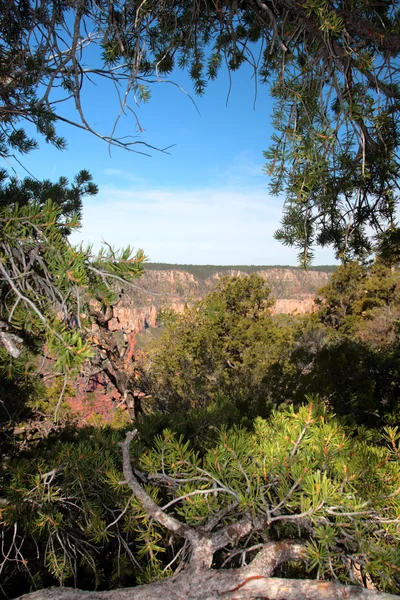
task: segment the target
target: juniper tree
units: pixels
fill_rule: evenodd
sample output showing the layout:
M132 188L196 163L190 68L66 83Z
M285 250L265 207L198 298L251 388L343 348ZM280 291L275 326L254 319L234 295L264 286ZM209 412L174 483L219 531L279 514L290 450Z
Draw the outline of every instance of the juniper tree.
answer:
M165 328L160 338L148 350L148 356L144 370L146 375L143 380L144 389L153 396L156 407L162 411L172 411L214 405L225 401L244 415L264 414L270 410L273 373L271 367L281 358L281 367L293 341L293 328L272 318L270 309L273 304L270 294L270 289L263 278L256 274L248 276L221 279L215 291L208 294L204 299L185 310L182 315L177 315L170 325ZM281 402L283 392L282 388L273 390Z
M399 303L400 276L398 271L386 266L381 260L377 260L368 266L363 266L357 261L341 265L333 274L328 284L320 289L316 301L319 307L318 314L319 320L334 329L359 337L359 333L368 329L368 324L386 317L386 331L382 331L380 339L369 338L370 344L384 345L397 340L396 320L398 315Z
M399 387L398 383L399 355L399 274L378 260L368 266L355 262L350 262L340 266L332 275L328 283L319 290L316 298L317 310L313 314L294 321L292 336L293 340L286 363L290 367L281 377L286 384L285 399L296 403L303 400L304 394L316 393L329 404L337 414L347 415L359 422L377 426L385 423L399 423ZM279 388L273 380L271 386Z

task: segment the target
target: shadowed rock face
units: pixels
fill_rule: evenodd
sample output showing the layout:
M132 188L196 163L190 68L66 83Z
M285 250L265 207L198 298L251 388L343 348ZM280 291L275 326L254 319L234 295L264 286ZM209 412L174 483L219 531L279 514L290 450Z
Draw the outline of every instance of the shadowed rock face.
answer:
M168 309L178 312L182 312L187 304L202 298L209 292L213 290L222 276L241 276L251 273L243 266L243 270L224 268L206 277L197 276L178 267L161 270L148 270L137 283L139 289L126 287L123 292L116 312L116 316L111 323L111 329L139 332L147 328L156 326L158 313L162 310ZM316 291L327 283L331 273L325 271L305 271L287 267L274 267L265 270L261 269L256 272L253 267L250 272L255 272L266 280L270 286L276 302L272 310L276 313L293 313L304 314L315 309L314 298Z

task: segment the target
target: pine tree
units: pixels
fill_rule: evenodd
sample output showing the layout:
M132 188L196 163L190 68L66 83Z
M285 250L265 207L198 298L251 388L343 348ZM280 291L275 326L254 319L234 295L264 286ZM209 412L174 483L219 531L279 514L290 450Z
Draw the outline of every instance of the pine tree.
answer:
M141 250L134 253L130 247L117 251L105 246L95 255L91 248L71 245L68 235L80 227L80 215L82 199L85 194L95 194L97 189L88 173L83 170L71 185L63 178L56 184L26 180L20 182L4 179L0 192L0 292L1 296L0 321L0 367L4 394L7 398L12 389L16 392L19 384L22 397L24 386L32 394L32 375L35 379L35 363L31 354L46 355L52 359L54 373L67 378L78 371L87 360L99 352L91 334L93 323L102 324L106 312L110 310L118 298L117 284L141 275L145 258ZM3 427L11 418L10 408L16 409L15 417L21 413L17 403L10 398L6 405L2 404ZM58 407L53 417L57 420Z
M257 418L251 431L237 427L213 432L201 451L194 450L189 441L166 430L151 442L137 432L128 433L122 445L122 463L116 435L99 431L88 440L57 444L54 453L41 457L39 444L35 456L28 456L3 476L0 513L7 534L3 540L4 555L0 567L9 582L19 573L33 584L52 575L62 583L80 579L89 570L106 588L127 570L127 559L138 583L156 582L130 589L113 590L103 597L147 599L162 595L165 599L216 598L240 591L239 598L305 599L346 597L393 598L378 591L400 592L399 533L399 430L390 427L381 432L348 428L315 400L295 410L290 406L274 413L268 421ZM64 588L33 593L31 598L85 598L84 592ZM118 558L112 567L107 558L119 545ZM105 569L110 575L108 580L101 579Z

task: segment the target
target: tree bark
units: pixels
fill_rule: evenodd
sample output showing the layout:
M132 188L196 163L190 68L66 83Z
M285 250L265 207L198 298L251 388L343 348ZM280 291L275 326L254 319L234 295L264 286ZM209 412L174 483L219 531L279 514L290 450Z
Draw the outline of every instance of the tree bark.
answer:
M22 596L22 600L153 600L159 598L163 600L247 600L259 598L271 600L349 600L353 599L368 600L399 600L398 596L354 586L344 585L334 582L329 582L317 580L298 580L269 577L264 577L261 570L256 570L250 566L241 569L227 570L188 569L172 577L146 585L141 585L137 587L98 592L94 591L84 591L71 588L56 588L41 590Z
M71 588L57 588L41 590L22 596L23 600L152 600L160 598L164 600L248 600L252 599L281 600L346 600L355 598L370 600L400 600L400 596L393 595L361 587L320 580L288 579L273 577L275 571L278 566L288 562L305 560L305 548L302 542L289 539L277 541L269 540L257 545L258 553L248 565L238 569L211 569L216 552L255 531L259 531L263 524L249 517L245 517L214 532L205 527L194 528L170 514L158 505L139 482L133 471L130 460L130 444L137 434L135 430L126 434L125 440L121 445L123 456L123 469L125 481L141 504L147 515L164 527L173 534L185 539L191 547L191 554L187 567L174 575L152 583L131 588L103 591L84 591ZM213 520L210 526L219 524ZM223 519L224 511L218 517Z

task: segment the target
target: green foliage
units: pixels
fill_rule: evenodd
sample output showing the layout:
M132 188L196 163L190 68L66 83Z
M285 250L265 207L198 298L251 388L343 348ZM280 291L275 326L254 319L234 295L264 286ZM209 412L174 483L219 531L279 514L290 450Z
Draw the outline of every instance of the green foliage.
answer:
M92 334L93 310L102 318L107 310L118 298L116 282L125 282L142 274L145 257L142 251L134 252L129 247L120 251L107 247L94 256L91 248L74 247L68 239L69 233L80 228L79 216L84 194L95 194L97 189L87 171L81 171L71 185L62 177L56 185L49 182L3 180L0 186L0 340L0 451L16 455L40 437L47 437L52 430L59 430L71 420L63 399L67 394L74 395L73 378L87 361L99 352ZM45 385L41 377L46 370L54 379L54 384ZM126 415L117 414L115 422L116 428L126 424Z
M377 261L368 267L355 262L341 266L332 276L329 283L320 290L317 300L318 310L306 327L302 326L297 329L295 348L289 360L292 366L292 385L288 382L291 399L301 399L304 393L317 393L328 402L341 414L350 414L359 421L379 424L382 417L388 422L395 422L399 419L398 408L400 390L398 385L399 361L399 331L400 303L399 289L400 280L398 272Z
M320 290L320 297L317 301L319 308L319 317L321 321L345 334L354 335L369 342L373 345L384 345L391 342L396 338L397 322L399 317L400 297L400 273L384 264L377 259L370 267L360 265L357 261L343 265L334 273L328 284ZM385 329L378 338L378 331L371 324L376 322L381 322L381 327ZM371 330L368 335L369 324Z
M26 403L27 408L30 408L35 413L54 416L56 410L62 422L66 422L70 416L71 408L65 400L66 397L75 395L75 388L70 384L65 384L64 377L56 377L50 384L42 385L40 391L41 393L34 396L30 397ZM57 409L58 404L60 403L58 410Z
M360 295L362 284L366 276L367 270L357 262L352 262L340 267L332 276L328 284L318 292L322 298L317 298L317 303L320 307L319 314L320 319L331 327L345 329L349 327L356 302L360 300Z
M218 555L215 566L235 566L238 557L267 536L268 540L296 539L306 545L306 563L298 566L298 576L336 579L361 585L363 578L368 578L379 589L396 592L400 587L398 553L400 508L399 501L400 436L396 426L375 432L347 426L330 414L317 398L309 398L311 403L298 409L284 405L266 421L257 417L253 429L233 425L242 418L237 408L227 403L211 403L205 408L185 413L144 417L138 422L140 438L132 453L145 489L159 505L194 527L230 525L248 516L258 525L249 537L237 541ZM146 512L122 481L119 441L123 435L112 429L79 430L69 442L66 432L58 439L38 440L30 450L7 462L0 473L0 521L6 554L0 561L5 590L21 593L31 587L49 585L56 581L87 587L149 582L171 574L171 560L176 568L187 559L181 540L171 538ZM264 299L264 284L256 277L249 280L224 282L204 310L214 323L221 324L220 306L231 308L224 325L238 326L238 316L262 323L269 311L268 304L255 311L254 298ZM169 421L170 428L152 437ZM224 419L231 419L232 427L223 426Z
M250 61L256 74L270 84L275 104L273 145L265 154L273 192L286 194L284 218L277 238L298 248L300 263L309 266L313 244L333 245L339 257L364 256L372 250L371 231L378 235L382 260L367 268L354 262L339 270L322 293L317 315L310 319L272 318L268 287L257 275L222 281L218 289L169 325L152 354L147 382L157 406L171 413L139 419L141 439L133 451L145 489L156 502L192 526L223 527L245 516L258 524L251 535L222 550L215 565L234 565L252 546L266 539L297 539L306 545L307 564L299 566L299 574L360 584L367 578L379 589L399 592L399 537L399 432L395 425L382 431L347 426L327 412L332 405L352 423L361 414L395 423L399 397L399 278L391 266L398 255L397 205L399 106L398 65L400 20L394 4L316 0L290 6L281 1L253 9L247 3L227 2L221 10L217 3L184 2L158 3L34 3L29 0L0 7L0 157L29 152L38 144L19 124L25 120L58 149L66 145L56 132L60 102L73 96L83 128L93 132L80 108L80 92L93 75L127 83L126 95L145 102L150 96L147 81L169 74L177 64L190 74L196 93L203 94L208 79L215 79L224 63L231 72ZM142 274L144 253L103 248L98 255L69 243L68 234L79 226L82 196L98 191L85 170L71 184L63 177L56 183L9 179L0 172L0 376L1 380L0 551L1 591L13 596L34 587L57 583L106 587L161 578L185 562L185 545L169 536L146 512L122 480L119 442L123 434L115 429L69 430L41 439L35 431L16 433L27 411L62 411L62 379L46 390L33 376L35 354L46 353L66 379L93 355L92 317L105 321L116 298L115 284ZM102 48L102 64L81 69L87 48L96 43ZM318 392L321 398L297 409L282 403L302 399L305 392ZM267 422L258 416L251 430L249 417L267 414L277 403L282 405ZM107 137L107 142L132 149L138 143ZM252 50L261 43L264 51L255 65ZM124 425L124 415L117 414L115 428ZM214 269L206 266L201 271L203 278Z
M201 452L207 447L214 443L219 430L224 427L233 427L237 425L250 428L252 424L252 418L242 414L233 403L226 399L218 397L217 399L203 407L192 408L187 411L178 410L164 411L155 411L145 415L136 424L140 432L140 442L135 445L135 455L137 459L152 443L154 438L162 433L165 429L173 430L176 435L185 437L191 440L193 449Z
M3 592L10 590L16 595L32 588L57 583L64 584L86 581L86 585L94 586L107 584L108 577L113 577L115 584L125 581L132 581L137 564L132 553L133 546L131 536L125 532L126 519L124 510L129 502L130 492L119 483L123 477L120 472L121 460L118 442L122 437L113 429L89 429L75 432L70 441L62 441L53 437L44 442L38 442L34 450L9 461L6 469L0 467L0 524L2 531L2 553L0 558ZM127 578L128 564L130 573Z
M377 261L369 267L350 262L333 273L329 284L320 291L317 301L318 309L314 315L301 317L280 315L271 316L267 310L254 321L250 315L239 315L232 310L227 299L236 294L240 304L240 289L235 278L226 289L222 287L167 325L159 340L149 346L149 364L142 384L152 395L158 408L174 412L181 407L208 407L214 410L226 403L238 411L239 419L259 414L267 414L271 407L286 402L302 403L305 394L317 394L338 413L373 426L397 422L400 391L398 382L399 356L398 324L400 316L399 273ZM241 281L247 281L250 289L250 279L245 277Z
M80 227L79 217L83 195L97 193L88 172L82 171L70 186L62 177L58 183L8 180L3 177L0 188L0 340L0 382L1 392L0 415L0 525L1 547L0 565L1 593L20 594L32 587L87 579L88 585L97 585L111 577L116 584L127 579L127 564L136 565L129 543L129 536L121 533L119 520L129 499L126 489L110 483L108 473L116 471L120 463L117 431L79 431L67 444L52 436L71 437L71 423L62 397L74 393L70 379L96 350L91 334L93 309L97 307L100 317L117 298L116 281L125 282L141 274L145 258L142 251L134 253L130 247L119 251L106 247L95 256L90 248L76 247L69 242L68 234ZM45 363L53 380L45 386L39 374L39 356L42 368ZM127 424L125 416L117 414L114 428Z
M178 407L200 407L224 399L241 409L244 414L258 414L266 410L268 398L268 386L266 382L269 367L285 349L290 342L291 333L289 329L277 326L269 313L272 302L269 297L270 290L260 276L253 274L245 277L223 278L215 291L207 295L205 299L187 310L168 327L150 352L150 369L147 373L147 383L158 408L175 411Z
M170 510L192 526L206 526L222 513L225 526L249 515L255 523L260 518L260 529L247 539L236 543L233 550L249 548L258 541L262 531L270 539L278 539L283 536L305 541L307 549L307 569L312 576L355 583L354 567L358 567L363 576L369 576L378 588L394 592L399 591L399 489L400 461L399 432L395 427L378 436L371 436L364 430L357 432L347 428L338 420L327 413L323 406L314 402L296 410L290 407L274 413L268 421L258 418L251 433L241 428L223 429L212 446L199 453L181 436L177 436L166 430L154 440L154 446L139 457L140 468L151 474L151 480L159 483ZM232 558L240 554L227 549L220 560ZM151 494L156 499L159 495L152 486ZM152 550L157 552L153 537Z
M140 470L142 483L156 503L193 527L210 526L212 531L235 523L242 518L251 518L255 526L251 535L236 540L216 557L215 567L236 565L237 559L267 536L268 540L291 539L305 544L306 560L299 568L299 577L333 579L362 585L362 578L369 578L377 588L396 593L399 589L399 518L400 434L396 426L375 432L347 427L314 398L298 409L287 407L273 413L268 421L258 417L250 430L238 427L209 430L206 443L197 448L184 436L165 430L151 441L142 439L133 449L134 462ZM167 565L173 560L175 570L185 558L184 546L179 538L173 538L149 516L122 480L120 442L122 433L106 428L66 432L58 439L39 440L34 449L10 461L0 472L0 521L3 539L3 554L0 561L3 590L18 594L37 586L50 585L55 582L105 588L120 584L142 583L168 576L172 571Z
M98 190L97 186L93 182L90 173L83 169L74 179L71 186L66 177L61 177L57 183L52 183L50 180L40 181L30 178L26 178L22 181L13 177L9 179L7 171L2 170L0 173L0 209L7 207L19 205L19 207L32 205L44 207L47 201L51 198L55 205L59 207L63 216L68 219L78 220L81 218L82 198L87 195L91 196L97 194ZM67 229L63 232L67 234L71 232Z
M149 82L169 77L174 68L179 67L189 74L196 94L204 94L208 80L217 78L224 66L231 73L247 63L253 68L255 77L269 85L275 103L272 144L265 154L272 191L286 196L282 227L276 234L284 243L298 247L301 265L309 265L314 244L334 246L339 257L362 256L372 250L371 232L383 241L396 237L397 182L399 175L398 149L399 129L399 42L400 18L395 4L347 0L336 3L320 0L288 5L284 0L278 0L271 6L227 1L222 8L216 3L171 1L167 4L149 0L139 5L132 1L116 3L101 2L80 7L65 0L43 7L27 0L24 12L9 4L0 9L1 53L0 156L9 156L15 151L28 152L38 144L20 125L21 121L31 122L46 140L62 149L66 142L57 135L56 126L60 120L89 131L111 144L134 150L137 144L149 145L139 140L129 142L117 136L118 115L111 137L95 131L82 110L81 92L98 77L110 80L118 90L122 85L123 111L131 95L140 103L150 98ZM59 105L71 98L75 99L76 121L66 120ZM92 67L91 60L101 52L100 60ZM74 20L74 29L69 28L69 18ZM137 123L138 132L144 129Z
M303 357L295 354L290 359L295 364L299 360L291 397L298 402L304 393L318 393L338 413L360 423L367 423L371 426L379 426L383 423L398 423L400 416L398 409L399 405L400 391L398 379L399 367L398 342L395 348L372 348L367 344L342 338L331 340L327 337L322 347L315 353L303 351ZM306 355L309 368L302 372L301 368Z
M21 423L30 413L32 408L40 410L44 403L47 407L48 401L42 380L37 377L37 367L36 360L33 359L31 351L25 346L18 358L12 358L5 348L0 348L0 385L2 402L0 404L0 445L1 451L5 453L8 446L12 446L15 441L7 430L9 424Z
M2 305L0 317L7 325L9 331L30 339L30 343L46 344L49 353L57 357L57 366L62 369L70 369L83 363L91 354L90 344L82 338L82 330L90 323L81 314L89 314L88 305L93 297L105 305L112 303L116 297L112 284L115 278L123 280L141 275L144 256L140 250L135 255L129 247L119 252L109 248L102 248L97 256L93 255L90 247L86 249L72 246L67 237L68 233L81 227L76 211L80 212L83 193L96 193L96 187L92 184L90 175L82 171L69 189L66 180L60 180L58 185L53 186L46 181L41 184L26 180L20 184L12 180L3 190L4 202L0 212L0 260ZM51 191L55 194L55 200L44 199L44 194ZM71 328L70 320L73 316L76 328Z

